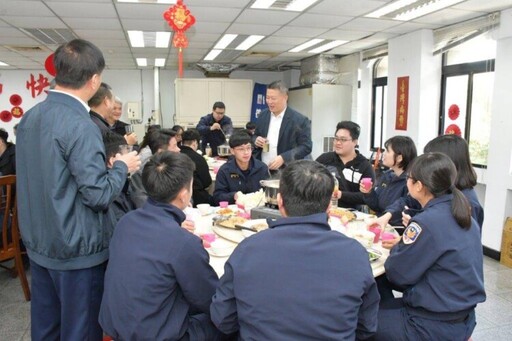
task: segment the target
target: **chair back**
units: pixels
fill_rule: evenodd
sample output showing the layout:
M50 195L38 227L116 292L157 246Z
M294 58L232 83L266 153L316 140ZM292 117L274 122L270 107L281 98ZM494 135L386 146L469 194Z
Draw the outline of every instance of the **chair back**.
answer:
M20 235L18 226L17 207L15 188L16 188L16 175L8 175L6 176L0 176L0 217L2 225L1 231L0 262L14 259L14 268L8 268L13 274L13 276L19 275L26 300L30 301L30 292L21 256L20 241Z

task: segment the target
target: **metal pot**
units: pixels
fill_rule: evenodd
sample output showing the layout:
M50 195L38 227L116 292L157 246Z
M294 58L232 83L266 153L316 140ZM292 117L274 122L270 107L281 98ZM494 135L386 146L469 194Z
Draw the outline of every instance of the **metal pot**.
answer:
M260 180L260 185L264 188L265 192L265 198L266 202L272 204L277 205L277 195L279 188L279 180Z
M224 144L217 147L217 152L218 156L225 157L230 156L231 154L229 145L225 144Z

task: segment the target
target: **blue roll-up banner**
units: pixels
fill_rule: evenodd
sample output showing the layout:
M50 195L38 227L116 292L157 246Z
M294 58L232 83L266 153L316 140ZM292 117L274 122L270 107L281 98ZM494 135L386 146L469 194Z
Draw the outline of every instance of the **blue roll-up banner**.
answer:
M254 86L252 104L250 120L252 122L256 122L257 119L261 111L262 111L267 108L266 102L265 97L266 99L266 93L267 85L265 84L255 83Z

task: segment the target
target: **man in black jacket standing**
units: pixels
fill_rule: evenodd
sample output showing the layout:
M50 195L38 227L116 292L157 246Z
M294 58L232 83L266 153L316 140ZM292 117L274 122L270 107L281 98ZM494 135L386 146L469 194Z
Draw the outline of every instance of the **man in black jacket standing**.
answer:
M197 153L197 151L199 144L200 134L195 130L188 130L183 132L182 137L181 153L186 154L195 163L196 167L194 172L193 191L192 199L194 208L199 204L206 203L212 203L212 199L207 189L211 185L212 181L209 171L208 165L204 157Z

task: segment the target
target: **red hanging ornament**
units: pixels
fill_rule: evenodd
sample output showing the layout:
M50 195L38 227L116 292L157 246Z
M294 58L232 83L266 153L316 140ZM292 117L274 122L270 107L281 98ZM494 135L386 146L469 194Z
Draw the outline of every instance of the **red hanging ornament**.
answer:
M12 108L11 111L12 116L18 118L22 117L24 112L22 108L18 106L16 106Z
M4 122L8 122L12 120L12 115L9 111L5 110L1 112L0 113L0 120Z
M453 104L449 107L448 111L448 115L451 120L455 120L459 117L460 111L460 110L458 106L459 105Z
M183 48L188 47L188 41L185 35L185 31L189 29L195 22L195 18L183 3L183 0L177 0L177 3L164 12L163 15L164 19L168 22L169 26L176 32L173 38L173 43L174 47L178 48L178 57L179 75L180 79L183 75Z
M56 76L56 71L54 63L54 53L53 53L49 55L45 61L45 68L48 73L54 77Z
M461 130L458 125L454 124L450 124L445 130L445 134L453 134L459 136L461 136Z
M10 96L10 101L11 105L16 106L17 106L21 105L22 101L22 100L21 96L17 94L14 94Z

